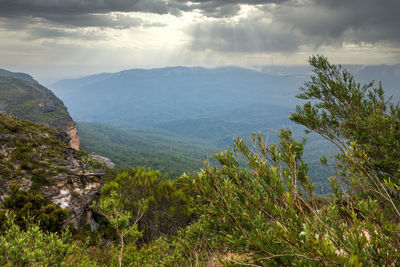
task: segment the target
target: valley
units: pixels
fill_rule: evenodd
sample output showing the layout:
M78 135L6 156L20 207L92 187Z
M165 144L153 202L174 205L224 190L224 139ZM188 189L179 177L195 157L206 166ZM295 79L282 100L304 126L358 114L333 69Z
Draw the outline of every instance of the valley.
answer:
M49 86L54 93L62 99L72 116L78 123L82 146L85 150L107 156L117 164L117 168L128 168L141 165L159 169L174 178L184 172L200 170L206 158L215 163L211 156L232 146L234 137L241 137L247 140L253 132L263 132L268 143L278 142L277 134L282 126L293 130L296 139L307 138L305 157L310 166L310 175L316 184L316 191L322 194L329 192L329 186L327 178L333 174L334 156L337 152L335 147L316 134L304 135L304 127L294 124L288 119L290 115L302 101L295 97L310 71L308 67L290 67L282 68L270 66L255 70L232 67L210 69L195 67L173 67L158 69L135 69L112 73L97 74L77 79L63 80ZM395 82L400 79L396 73L400 66L396 65L391 68L384 66L349 66L361 80L366 82L369 77L382 80L396 100L399 96ZM326 155L331 165L330 170L319 163L321 153Z

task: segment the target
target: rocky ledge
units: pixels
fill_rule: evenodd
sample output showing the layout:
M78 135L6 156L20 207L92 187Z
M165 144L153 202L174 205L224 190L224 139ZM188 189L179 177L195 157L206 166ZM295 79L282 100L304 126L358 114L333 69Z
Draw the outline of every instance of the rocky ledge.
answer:
M0 203L6 196L11 184L19 184L21 189L43 194L44 197L70 211L70 215L65 224L71 223L77 227L83 224L89 223L93 229L95 224L90 216L90 206L101 188L102 184L101 180L105 173L104 169L95 169L98 165L93 159L88 162L89 154L75 150L68 145L68 138L63 133L42 125L0 114Z
M76 227L87 224L92 224L92 218L86 214L89 210L92 203L102 187L101 179L105 174L104 169L85 169L83 163L77 156L74 149L69 149L69 153L67 156L66 154L68 165L62 167L63 171L52 177L47 185L42 186L40 190L45 198L49 199L53 203L58 205L62 208L68 209L70 213L69 217L66 219L65 224L71 223ZM17 177L13 179L10 179L3 183L1 183L0 202L7 196L7 192L12 184L19 184L21 189L25 191L30 190L32 185L32 178L28 176L26 177Z
M53 182L51 186L43 187L43 195L54 203L60 205L60 207L70 210L70 215L66 221L67 224L72 223L76 228L80 225L89 223L92 219L87 217L86 213L90 210L90 206L101 188L101 177L105 174L103 170L88 170L80 171L76 169L71 171L71 173L65 176L63 175L53 178Z

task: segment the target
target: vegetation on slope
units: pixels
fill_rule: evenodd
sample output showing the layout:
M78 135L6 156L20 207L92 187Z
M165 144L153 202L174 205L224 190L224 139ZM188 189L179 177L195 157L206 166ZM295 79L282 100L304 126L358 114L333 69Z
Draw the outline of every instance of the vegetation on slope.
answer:
M261 134L254 134L250 145L239 138L234 141L233 149L215 155L221 166L211 168L207 163L202 171L195 175L185 175L178 179L171 181L161 179L158 173L151 170L136 169L131 172L124 172L109 181L101 195L98 208L103 217L102 225L109 225L115 234L111 242L104 242L104 233L100 231L90 235L98 235L98 240L85 245L66 239L59 235L51 235L58 243L49 247L48 236L33 226L25 231L15 227L12 218L8 221L11 227L0 237L0 254L5 265L39 263L32 255L42 255L42 259L57 260L55 265L72 263L76 266L201 266L222 263L228 266L395 266L400 264L400 229L398 163L400 159L396 152L400 134L399 119L400 107L385 100L382 88L376 88L371 84L363 87L356 83L349 72L330 64L323 56L309 58L315 72L310 81L306 83L300 96L309 101L292 114L291 118L325 137L337 146L340 152L337 157L336 174L329 179L333 192L329 197L321 198L314 194L314 187L308 175L309 167L303 158L304 142L295 141L291 130L281 129L278 144L267 145ZM143 232L156 229L163 218L170 218L171 214L163 214L168 208L191 212L191 220L181 222L182 229L172 233L165 232L141 243L137 241L142 233L138 228L140 221L148 216L159 216L160 220L149 219ZM29 241L24 249L12 238ZM239 159L245 158L248 167L240 166ZM175 196L177 201L171 201L164 196ZM164 182L169 190L159 190ZM353 115L342 113L347 109Z
M31 190L39 190L41 186L48 185L51 177L59 173L69 171L64 168L70 164L64 157L65 150L67 149L67 142L64 136L57 131L45 126L28 121L14 118L6 115L0 114L0 148L2 153L0 153L0 179L3 192L12 180L13 183L22 183L24 179L32 182Z
M67 110L63 104L51 91L37 83L9 76L0 76L0 111L7 114L20 118L49 125L55 127L61 127L60 123L64 120L71 120Z
M61 232L64 220L68 217L69 213L68 209L63 209L53 203L49 200L45 198L40 194L33 194L33 193L21 190L18 185L12 185L8 192L8 196L1 202L0 219L1 224L0 231L5 232L7 225L7 215L9 211L13 212L14 218L14 222L21 228L26 230L33 221L42 229L53 232ZM28 218L32 218L30 222Z
M88 123L80 122L78 124L81 146L83 150L96 153L108 157L115 163L117 169L122 169L131 168L137 166L147 166L158 170L172 178L177 178L184 172L188 173L199 171L203 166L202 162L208 159L211 165L216 165L217 161L211 157L218 151L223 151L227 146L221 145L218 150L212 140L195 139L190 139L179 136L169 132L153 128L145 128L128 130L124 130L108 125L96 123ZM334 145L325 142L313 134L308 137L304 158L310 165L309 175L315 185L315 189L318 194L324 195L330 193L330 187L327 178L334 173L319 162L319 157L324 154L329 160L330 165L332 165L332 158L336 150ZM269 143L274 143L280 140L273 135L276 135L275 131L271 131L267 138ZM305 136L300 131L304 129L297 127L295 136ZM231 133L224 142L231 143L234 138ZM248 130L244 136L250 136L252 131ZM245 161L241 160L240 163L246 165ZM192 128L199 128L197 125ZM215 136L219 138L216 132Z
M126 131L112 126L96 123L78 123L78 127L81 144L81 148L84 150L106 156L113 161L118 169L129 168L137 166L147 166L159 170L172 178L177 178L184 172L190 172L199 170L202 166L202 161L206 160L207 156L214 154L215 149L209 148L204 145L191 143L175 136L155 129L145 129Z

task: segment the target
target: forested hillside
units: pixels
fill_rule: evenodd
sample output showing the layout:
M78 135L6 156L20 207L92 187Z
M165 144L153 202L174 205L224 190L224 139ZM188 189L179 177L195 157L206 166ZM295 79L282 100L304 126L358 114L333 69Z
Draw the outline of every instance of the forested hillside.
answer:
M41 85L30 76L23 73L15 73L0 69L0 113L8 114L17 117L40 123L60 129L65 134L70 136L70 145L79 150L79 139L76 133L75 123L70 116L62 101L55 96L50 90Z
M203 165L202 162L215 153L216 149L200 143L197 144L189 139L185 139L167 132L156 129L144 129L127 131L108 125L97 123L78 123L79 134L83 150L96 153L110 158L116 164L116 168L131 168L137 166L147 166L159 170L173 178L179 177L182 173L196 171L200 170Z
M309 175L313 170L302 155L307 146L304 140L296 140L291 129L280 129L277 143L267 143L262 133L254 133L249 141L235 137L232 148L214 155L219 166L205 165L199 173L187 174L173 180L151 168L139 167L112 173L102 179L103 185L99 196L91 205L92 223L84 227L72 228L61 228L66 213L62 208L48 203L34 191L23 191L17 186L11 186L8 195L4 197L0 211L0 264L8 266L40 265L69 266L318 266L396 266L400 264L400 233L399 190L400 160L399 156L400 106L386 98L383 88L372 83L362 85L356 82L352 74L340 67L331 64L322 56L309 58L314 73L300 90L298 96L306 101L290 113L290 120L327 139L338 151L333 176L328 179L332 191L330 195L319 196ZM11 156L6 155L5 160L14 164L13 168L6 166L13 175L19 175L23 172L36 173L28 167L23 167L13 155L22 147L34 152L20 154L35 158L39 155L49 155L55 158L45 168L65 162L57 155L67 147L54 137L56 132L43 126L1 115L2 146ZM100 133L117 133L117 130L94 124L90 126ZM129 133L123 133L125 145L130 142ZM37 142L46 144L45 154L37 153L43 148ZM34 210L35 217L29 218L29 209ZM328 163L322 154L322 164ZM82 168L90 167L85 164L78 164ZM66 186L75 185L74 180ZM70 196L77 197L78 191ZM11 148L17 143L18 149Z

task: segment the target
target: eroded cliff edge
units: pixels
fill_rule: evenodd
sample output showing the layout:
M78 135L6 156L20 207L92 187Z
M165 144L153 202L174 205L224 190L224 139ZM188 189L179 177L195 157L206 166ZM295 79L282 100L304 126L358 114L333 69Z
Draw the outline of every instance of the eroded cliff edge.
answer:
M69 146L74 149L76 150L80 150L80 140L78 134L78 130L76 125L75 122L72 121L72 122L68 124L67 129L66 131L69 137Z

